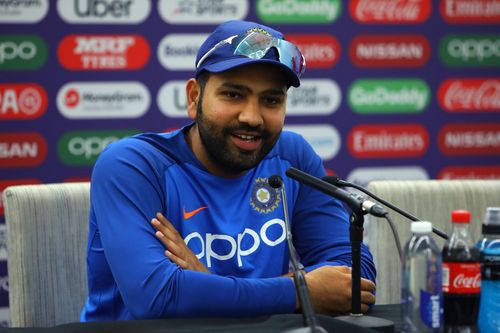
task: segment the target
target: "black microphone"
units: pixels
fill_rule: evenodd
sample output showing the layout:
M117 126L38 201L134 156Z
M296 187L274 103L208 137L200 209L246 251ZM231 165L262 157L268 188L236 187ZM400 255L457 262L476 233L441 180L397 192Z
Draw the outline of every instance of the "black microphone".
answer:
M335 186L342 187L351 187L356 189L364 193L385 205L398 213L412 221L420 221L422 220L414 216L400 208L381 198L372 193L363 187L353 183L343 180L336 176L327 176L322 179ZM434 227L433 228L433 232L444 239L448 239L448 235L444 232Z
M283 210L285 222L285 230L287 238L287 243L293 270L296 291L299 298L302 310L304 322L304 327L305 327L312 332L326 333L325 329L319 325L313 308L305 278L303 271L299 269L298 255L293 243L291 228L289 221L287 202L286 195L282 178L278 175L272 175L268 180L268 184L275 189L279 189L281 194L283 205ZM293 330L293 332L302 332L303 330Z
M335 317L338 319L362 327L373 328L378 331L383 332L394 332L394 323L386 319L363 315L361 311L361 247L363 236L363 215L369 213L369 206L368 210L363 206L363 202L355 195L330 184L325 181L292 167L286 171L286 175L302 183L342 201L347 204L352 211L350 218L350 226L349 230L350 234L352 263L352 283L351 300L352 312L347 316ZM383 213L376 209L372 211L376 214ZM383 217L388 214L384 211Z
M352 210L357 211L361 210L366 213L379 217L383 217L388 214L383 207L379 205L358 195L344 190L337 187L324 180L317 178L297 169L292 167L286 171L287 176L288 176L325 193L330 195L346 203Z

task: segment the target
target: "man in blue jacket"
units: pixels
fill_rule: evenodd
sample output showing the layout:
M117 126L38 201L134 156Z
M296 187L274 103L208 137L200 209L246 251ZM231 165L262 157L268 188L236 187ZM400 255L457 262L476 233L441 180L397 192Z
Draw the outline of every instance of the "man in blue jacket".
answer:
M339 201L286 177L285 171L292 166L320 178L326 175L321 159L300 135L283 130L287 92L290 86L298 87L306 62L296 46L284 40L283 34L267 26L245 21L229 21L218 26L200 48L197 56L195 77L187 81L187 112L193 122L178 130L168 133L142 134L112 143L99 157L92 174L89 241L87 250L88 262L89 296L81 314L81 321L200 316L251 316L280 313L292 313L300 308L293 280L288 274L290 257L287 247L282 193L268 185L269 176L279 175L283 177L294 243L303 266L313 305L318 313L332 314L349 312L351 305L351 258L347 213ZM362 310L366 311L374 301L375 268L368 248L362 247Z

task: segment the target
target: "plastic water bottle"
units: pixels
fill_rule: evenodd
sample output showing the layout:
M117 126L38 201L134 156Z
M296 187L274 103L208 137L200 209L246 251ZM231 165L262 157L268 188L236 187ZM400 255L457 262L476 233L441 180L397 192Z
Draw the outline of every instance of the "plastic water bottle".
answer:
M417 222L412 222L411 227L412 236L406 244L404 248L402 263L402 291L401 295L402 309L402 324L403 332L443 332L442 285L441 262L441 252L437 245L431 236L432 230L432 223L425 221L419 221Z
M479 241L478 246L480 251L481 271L481 294L478 321L477 325L481 333L495 333L500 332L500 207L488 207L486 213L485 220L482 227L483 239Z

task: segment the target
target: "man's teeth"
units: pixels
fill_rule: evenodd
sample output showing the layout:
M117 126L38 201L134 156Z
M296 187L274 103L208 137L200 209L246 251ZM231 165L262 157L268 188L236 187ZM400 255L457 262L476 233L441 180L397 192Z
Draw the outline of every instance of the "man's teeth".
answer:
M236 135L240 138L244 140L255 140L255 136L243 135Z

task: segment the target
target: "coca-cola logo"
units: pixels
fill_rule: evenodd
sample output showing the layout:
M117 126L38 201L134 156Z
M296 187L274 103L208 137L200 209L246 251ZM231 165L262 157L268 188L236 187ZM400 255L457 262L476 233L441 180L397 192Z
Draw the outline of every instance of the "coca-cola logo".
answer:
M437 179L500 179L500 167L496 166L450 166L442 169L438 174Z
M341 49L340 44L334 36L327 34L295 34L295 35L286 35L287 40L297 45L306 58L308 68L329 68L335 66L340 59Z
M438 93L438 101L443 109L450 112L500 112L500 80L494 79L450 79L443 82L439 88Z
M353 0L349 2L349 11L354 20L360 23L371 24L375 23L386 24L410 24L421 23L429 18L431 11L431 1L423 0Z
M453 281L453 287L463 289L461 288L471 289L476 288L480 288L481 284L481 276L480 272L474 276L467 276L463 273L458 274Z
M490 24L498 23L500 20L500 1L496 0L442 0L440 3L440 12L445 21L449 23L468 24L466 23L479 24Z

